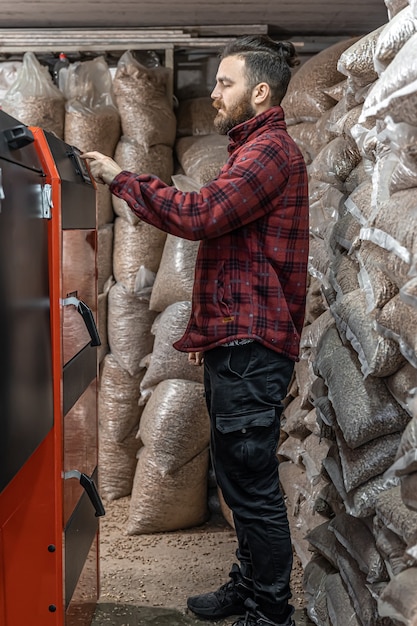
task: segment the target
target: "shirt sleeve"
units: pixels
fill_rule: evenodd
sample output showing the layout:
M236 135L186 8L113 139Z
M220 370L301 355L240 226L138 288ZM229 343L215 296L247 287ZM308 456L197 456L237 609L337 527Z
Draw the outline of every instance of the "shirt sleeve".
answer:
M274 208L276 197L283 193L287 183L289 164L288 156L280 145L272 141L260 140L241 150L231 163L226 164L217 178L201 188L200 192L182 192L162 182L159 178L149 175L137 175L123 170L111 183L110 189L113 194L126 201L133 212L142 220L162 230L186 239L197 240L217 237L247 224L266 214Z

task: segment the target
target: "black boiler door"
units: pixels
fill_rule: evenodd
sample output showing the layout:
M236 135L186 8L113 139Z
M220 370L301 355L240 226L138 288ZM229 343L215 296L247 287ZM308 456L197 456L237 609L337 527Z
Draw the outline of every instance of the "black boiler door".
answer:
M4 128L19 123L6 116L0 115L0 456L0 492L4 489L33 453L53 426L53 401L49 287L48 266L48 220L43 217L42 198L44 178L33 144L11 149L4 137Z

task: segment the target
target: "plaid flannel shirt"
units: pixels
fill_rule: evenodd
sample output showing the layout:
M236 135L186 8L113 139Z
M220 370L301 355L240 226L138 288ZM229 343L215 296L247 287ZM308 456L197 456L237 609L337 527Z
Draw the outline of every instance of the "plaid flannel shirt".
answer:
M137 175L123 170L110 185L112 193L123 199L140 219L168 233L191 240L201 240L196 262L191 316L184 334L174 345L177 349L187 352L207 350L235 339L251 338L293 359L298 359L300 337L305 311L309 232L309 210L306 166L298 148L287 132L282 107L276 106L237 126L229 134L229 158L217 177L196 192L182 192L151 175Z

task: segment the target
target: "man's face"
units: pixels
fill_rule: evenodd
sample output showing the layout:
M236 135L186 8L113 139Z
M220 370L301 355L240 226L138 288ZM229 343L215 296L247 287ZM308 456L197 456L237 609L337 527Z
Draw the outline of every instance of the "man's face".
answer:
M225 135L235 126L250 119L257 114L251 101L252 95L252 90L248 89L245 78L245 64L244 60L236 56L231 56L222 60L219 66L216 78L216 85L211 95L212 99L214 100L213 105L217 110L217 114L214 121L215 128L221 134Z

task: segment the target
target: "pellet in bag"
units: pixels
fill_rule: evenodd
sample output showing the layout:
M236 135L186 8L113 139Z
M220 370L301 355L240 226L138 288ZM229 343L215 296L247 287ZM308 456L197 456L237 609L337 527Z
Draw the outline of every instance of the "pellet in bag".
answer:
M395 400L389 392L383 379L370 376L364 379L356 354L348 347L343 345L337 329L330 328L326 331L321 340L319 350L314 364L315 372L323 378L328 388L329 397L335 411L337 421L346 442L351 448L355 448L377 437L404 429L410 418L408 414Z
M138 461L132 491L127 529L129 535L163 532L184 529L200 525L206 521L208 516L207 495L207 483L209 460L209 451L206 449L173 473L162 475L158 463L154 460L152 451L144 447L139 450Z
M172 474L208 447L210 435L210 423L205 401L203 384L179 379L170 379L162 381L158 384L144 408L139 427L138 436L152 456L162 475Z

